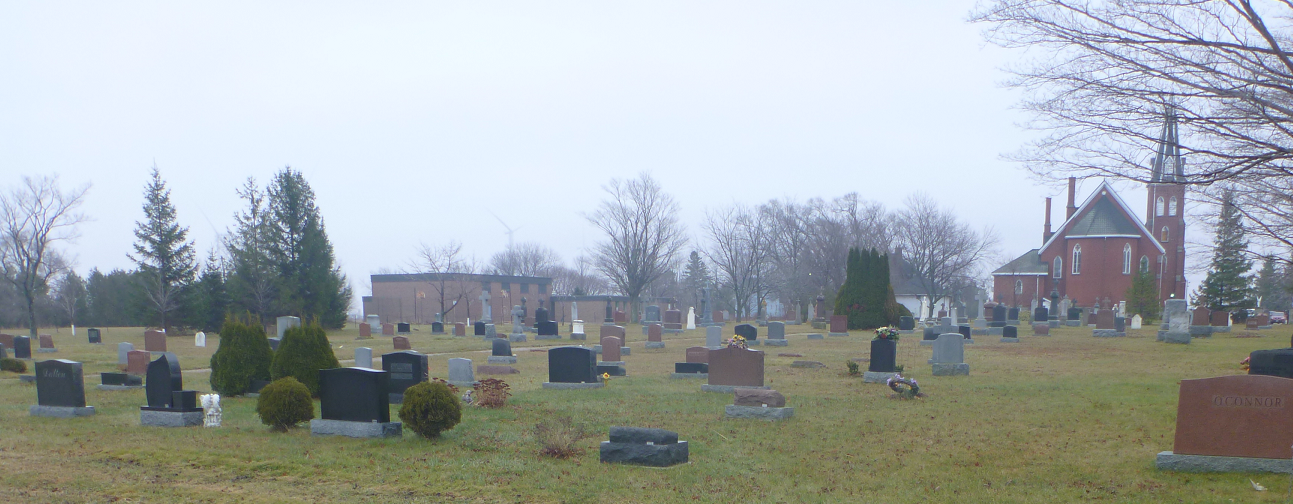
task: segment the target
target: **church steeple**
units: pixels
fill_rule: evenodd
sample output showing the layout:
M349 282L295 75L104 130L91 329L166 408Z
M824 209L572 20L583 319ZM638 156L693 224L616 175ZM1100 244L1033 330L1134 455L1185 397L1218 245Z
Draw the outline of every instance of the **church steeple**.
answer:
M1183 163L1180 151L1176 111L1174 105L1169 104L1165 108L1164 122L1156 155L1152 167L1151 183L1159 183L1184 182Z

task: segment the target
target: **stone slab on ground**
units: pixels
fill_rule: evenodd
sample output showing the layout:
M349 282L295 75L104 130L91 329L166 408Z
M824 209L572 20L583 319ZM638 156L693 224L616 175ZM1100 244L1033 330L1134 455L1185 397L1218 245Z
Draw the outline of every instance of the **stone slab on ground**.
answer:
M38 348L37 351L39 353L57 353L58 351L57 349L53 348Z
M518 362L516 356L491 356L487 358L487 363L492 364L515 364Z
M1093 337L1122 337L1126 336L1125 332L1121 333L1115 329L1093 329Z
M823 335L818 333L811 333L807 335L807 339L812 340L820 340L824 339Z
M801 360L792 362L791 367L798 368L824 368L827 366L821 362L815 361L803 361Z
M570 339L573 340L586 340L587 338L586 333L572 333Z
M848 336L848 333L841 333L831 332L827 335L834 337L844 337Z
M649 341L645 343L645 349L660 349L665 348L665 342L653 342Z
M708 373L676 373L671 373L670 378L675 379L697 378L704 379L708 379Z
M559 335L538 335L533 339L538 340L558 340L563 338Z
M608 441L603 441L600 446L600 462L605 463L613 463L659 467L665 467L688 462L688 441L681 441L669 444L652 444L620 443Z
M603 388L604 384L599 382L593 383L573 383L551 382L544 382L542 386L546 389L570 390L575 389L590 389Z
M203 424L203 419L205 415L204 411L200 409L196 411L173 411L141 410L141 426L172 427L178 427L199 426Z
M27 383L35 383L36 379L35 375L19 375L20 382Z
M727 418L753 419L759 419L772 421L790 419L794 413L794 407L766 407L726 405L725 410L725 414Z
M932 366L932 372L933 376L952 376L963 375L968 376L969 372L969 363L934 363Z
M863 377L864 383L886 383L889 378L899 374L895 372L879 372L865 371Z
M989 329L972 329L971 336L985 336L989 335Z
M1168 343L1179 344L1190 344L1193 338L1190 333L1184 332L1177 332L1163 331L1163 338L1161 341Z
M986 329L986 335L995 336L1003 336L1004 327L990 327ZM971 335L977 335L972 330Z
M90 416L96 413L94 406L77 407L61 406L52 406L32 405L29 409L29 415L33 416L63 418L70 418Z
M96 389L102 391L112 391L135 390L143 389L146 388L142 385L133 386L131 385L105 385L101 384L96 386Z
M1017 343L1020 341L1019 338L1012 338L1002 337L999 342L1006 343Z
M784 339L768 339L764 340L764 344L768 346L779 346L783 347L788 346L788 340Z
M701 390L705 392L712 392L732 394L738 388L745 388L769 390L771 388L767 386L744 386L722 385L715 385L705 384L701 386Z
M1293 460L1287 459L1275 459L1219 456L1189 455L1177 455L1170 451L1164 451L1157 454L1155 462L1156 467L1160 470L1184 472L1216 472L1279 473L1286 474L1293 473Z
M332 435L356 438L377 438L402 437L402 424L398 422L366 422L335 420L315 419L310 421L311 435L320 436L328 436Z
M526 342L528 337L524 334L509 334L508 339L511 342Z

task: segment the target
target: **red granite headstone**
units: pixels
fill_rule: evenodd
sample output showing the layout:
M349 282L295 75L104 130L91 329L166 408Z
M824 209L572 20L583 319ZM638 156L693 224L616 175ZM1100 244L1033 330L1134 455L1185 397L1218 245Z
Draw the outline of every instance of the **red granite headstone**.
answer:
M616 310L613 315L613 319L616 324L623 324L628 322L628 317L626 313L622 311Z
M411 350L411 346L408 338L403 336L396 336L392 338L394 350Z
M843 315L831 315L830 322L829 332L834 333L848 333L847 322L847 316Z
M1215 311L1210 314L1210 321L1212 326L1217 327L1225 327L1229 325L1229 319L1230 313L1226 311Z
M1205 326L1210 325L1210 311L1205 307L1198 307L1193 311L1192 316L1191 325L1198 326Z
M622 340L614 336L601 337L602 361L612 362L621 361L621 352Z
M1175 454L1282 459L1286 460L1293 456L1293 430L1288 427L1293 424L1293 379L1262 375L1235 375L1210 378L1181 381L1178 404L1177 423L1173 450Z
M725 318L722 311L718 310L713 310L711 315L713 322L718 323L725 323Z
M152 352L166 352L167 350L166 333L159 331L154 331L150 330L145 332L144 338L145 340L145 351Z
M3 344L7 350L12 351L13 347L14 335L0 333L0 344Z
M1036 336L1048 336L1050 327L1048 323L1040 323L1038 324L1033 324L1033 334Z
M655 342L662 342L662 329L663 329L661 324L652 324L648 326L648 341Z
M395 325L388 323L382 323L382 335L387 336L393 336L395 333Z
M709 349L705 347L690 347L685 350L686 360L687 363L708 363L709 359L708 357Z
M371 338L371 326L367 323L359 323L359 334L361 338Z
M671 309L665 311L663 317L663 329L678 330L682 329L682 314L681 310Z
M1256 317L1249 317L1245 322L1245 329L1256 329L1259 327L1258 320Z
M1087 325L1098 325L1098 313L1093 312L1088 314L1086 321Z
M746 386L763 386L764 378L764 352L744 349L737 347L728 347L708 352L709 365L708 384L713 385Z
M626 332L624 326L610 325L602 325L600 328L599 337L613 336L621 338L621 340L625 339Z
M454 336L466 336L466 324L462 322L454 323Z
M43 334L39 336L39 348L44 349L53 349L55 348L53 340L51 335Z
M785 399L784 395L774 390L752 389L735 389L733 405L742 406L762 407L762 406L778 408L785 406Z
M1101 309L1096 315L1096 329L1115 329L1115 314L1113 310L1109 309Z
M147 351L142 351L132 350L127 353L127 362L126 373L134 375L145 375L151 359L151 353Z

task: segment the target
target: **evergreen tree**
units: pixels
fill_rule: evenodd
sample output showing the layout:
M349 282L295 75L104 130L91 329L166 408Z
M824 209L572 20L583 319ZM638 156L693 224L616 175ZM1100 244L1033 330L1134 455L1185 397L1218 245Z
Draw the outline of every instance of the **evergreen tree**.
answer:
M848 316L848 329L860 329L864 327L866 306L868 299L868 292L870 272L870 253L864 253L855 248L850 248L846 266L846 274L844 282L836 296L834 314Z
M693 250L690 254L688 262L685 267L683 277L683 283L691 298L692 305L698 309L700 308L700 301L702 297L702 290L706 287L710 285L711 281L710 273L706 264L702 259L698 251Z
M188 288L193 281L197 267L195 261L192 241L186 241L188 228L178 225L175 208L170 200L170 191L161 177L158 169L154 166L151 180L145 189L144 220L136 223L134 253L128 257L138 265L140 285L145 303L152 315L152 320L167 331L173 322L181 320L178 311L184 306Z
M345 277L335 265L333 248L328 240L321 215L312 190L300 171L293 170L289 167L276 174L268 189L269 208L273 216L271 234L270 255L279 273L279 313L296 315L305 318L317 318L325 328L339 328L344 325L352 296L352 292Z
M1233 192L1227 191L1223 195L1214 241L1213 258L1206 278L1196 293L1196 301L1214 310L1233 311L1237 309L1250 307L1252 303L1252 293L1251 280L1248 274L1252 266L1252 261L1246 257L1248 244L1242 222L1242 217L1234 203Z
M889 325L886 309L890 296L889 269L887 254L881 254L877 249L871 249L868 253L870 265L870 269L867 281L867 309L864 316L863 328L875 328Z
M277 298L279 274L270 255L275 239L273 215L266 200L267 196L250 177L237 193L246 203L246 210L235 215L235 227L227 235L225 242L226 251L229 258L229 268L227 272L227 289L235 309L255 314L262 324L273 313Z
M317 397L319 393L319 381L318 372L323 369L329 369L341 367L334 353L322 327L313 322L306 325L291 328L285 332L270 368L271 377L276 380L289 376L293 377L309 388L311 395Z
M1255 294L1260 300L1260 307L1270 310L1279 311L1288 311L1293 303L1293 279L1288 274L1289 268L1286 266L1282 268L1278 267L1274 258L1268 257L1263 261L1263 265L1257 276L1255 283Z
M1157 320L1160 314L1160 305L1158 295L1157 281L1154 274L1147 270L1141 270L1133 277L1131 286L1125 292L1127 313L1141 315L1144 322L1148 322L1152 320Z
M87 307L84 322L87 326L99 326L124 327L145 325L141 300L136 294L139 284L138 273L119 270L113 270L105 274L96 269L92 269L86 285L86 299Z
M271 376L270 369L274 356L268 341L263 325L250 317L245 321L240 321L228 315L220 329L220 346L210 359L210 382L213 390L223 395L242 395L250 388L252 380L269 380Z
M192 303L189 325L199 328L203 331L213 332L219 330L224 321L229 310L229 301L226 289L226 282L223 264L218 260L213 250L209 255L195 286L194 296L190 296Z

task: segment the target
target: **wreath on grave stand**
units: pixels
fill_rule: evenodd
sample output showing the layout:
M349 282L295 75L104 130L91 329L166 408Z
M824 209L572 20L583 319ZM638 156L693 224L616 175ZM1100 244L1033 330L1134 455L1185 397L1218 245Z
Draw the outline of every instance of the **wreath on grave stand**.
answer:
M1242 370L1247 371L1250 369L1250 361L1251 357L1246 357L1241 361L1240 366Z
M891 340L895 342L899 341L900 335L899 330L895 327L889 326L877 328L875 332L876 335L874 339L884 339Z
M920 387L915 379L905 378L897 374L887 379L886 384L896 393L890 397L901 399L911 399L925 396L920 391Z
M731 338L728 343L728 348L734 348L749 349L745 338L739 335L736 335Z

